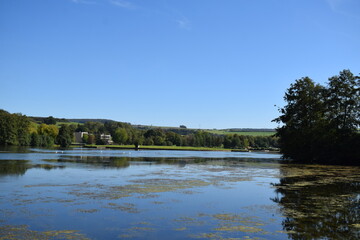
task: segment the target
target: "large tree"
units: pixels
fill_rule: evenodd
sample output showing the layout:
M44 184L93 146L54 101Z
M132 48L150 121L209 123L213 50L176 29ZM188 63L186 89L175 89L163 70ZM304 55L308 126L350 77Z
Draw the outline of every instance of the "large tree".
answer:
M117 128L114 133L113 138L114 142L115 142L119 144L125 144L127 142L128 138L128 134L125 128Z
M30 144L30 122L28 118L24 115L20 114L11 114L4 110L0 110L0 145L18 145L25 146Z
M360 164L360 156L359 147L360 141L357 129L359 125L359 80L348 70L344 70L337 76L329 78L329 83L327 88L313 82L310 78L306 77L295 81L286 92L284 98L286 106L280 109L281 116L273 120L283 125L277 129L277 134L281 151L285 158L303 162L309 162L339 164Z
M287 104L286 106L280 109L281 115L273 121L284 124L276 130L279 137L279 143L281 151L285 158L295 159L301 161L312 161L312 155L315 139L317 136L318 129L322 122L325 110L324 108L323 97L324 90L322 86L315 84L308 76L295 81L290 87L285 94L284 99Z
M57 143L62 147L69 147L72 141L73 136L73 132L70 126L65 124L61 125L61 126L59 130L59 133L57 137Z
M326 100L328 113L332 127L338 130L346 132L356 130L360 123L360 99L359 78L355 76L348 70L342 70L339 75L329 78Z

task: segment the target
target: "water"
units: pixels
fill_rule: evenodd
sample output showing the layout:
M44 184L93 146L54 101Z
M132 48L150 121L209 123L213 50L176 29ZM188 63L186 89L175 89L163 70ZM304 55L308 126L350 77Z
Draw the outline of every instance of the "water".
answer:
M280 155L267 153L164 151L101 150L88 149L60 150L38 149L0 149L0 239L257 239L360 239L360 169L356 167L315 166L281 164Z

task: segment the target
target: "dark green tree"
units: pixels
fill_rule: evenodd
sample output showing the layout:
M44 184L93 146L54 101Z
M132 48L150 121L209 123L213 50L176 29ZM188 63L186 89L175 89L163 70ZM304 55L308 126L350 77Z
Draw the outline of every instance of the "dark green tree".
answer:
M326 92L326 97L327 117L329 118L332 129L333 128L346 133L347 132L356 130L360 123L360 93L358 77L354 76L349 70L343 70L336 76L329 78L328 88Z
M0 145L16 145L25 146L29 145L31 140L29 131L30 123L29 119L25 115L19 114L11 114L4 110L0 110Z
M359 80L349 70L343 70L340 75L329 78L328 89L322 86L313 82L310 78L306 77L295 81L286 92L284 99L286 103L285 107L279 109L281 114L275 121L284 125L276 129L279 139L279 145L284 158L302 162L313 163L340 164L360 164L360 150L359 145L360 141L357 129L359 125Z
M114 142L118 143L119 144L125 144L127 142L128 138L128 134L125 128L117 128L114 133L113 138Z
M65 124L63 126L62 124L59 130L59 133L57 137L57 144L61 145L60 146L65 148L70 146L71 143L73 138L73 132L70 126Z
M50 116L44 119L44 123L50 125L55 125L57 121L56 120L54 117Z
M301 161L313 161L312 152L314 145L314 140L317 136L315 135L316 131L324 116L325 110L324 108L323 97L324 90L322 86L315 84L310 78L306 77L295 81L290 87L285 94L284 99L287 104L284 108L280 109L281 115L276 119L274 121L285 124L277 129L277 134L280 138L279 141L280 147L284 157Z

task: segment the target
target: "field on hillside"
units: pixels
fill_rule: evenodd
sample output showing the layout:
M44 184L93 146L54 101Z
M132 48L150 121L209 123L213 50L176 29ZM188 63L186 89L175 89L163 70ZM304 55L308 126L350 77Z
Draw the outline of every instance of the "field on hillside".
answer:
M239 135L256 136L271 136L275 134L275 132L266 131L252 132L246 132L242 131L236 132L220 130L208 130L208 132L215 134L222 135L226 135L231 134L231 135L235 134Z

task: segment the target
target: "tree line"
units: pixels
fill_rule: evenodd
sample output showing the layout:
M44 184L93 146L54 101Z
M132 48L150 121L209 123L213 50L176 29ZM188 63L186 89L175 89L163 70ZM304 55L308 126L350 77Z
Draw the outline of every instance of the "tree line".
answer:
M105 122L104 124L97 122L87 122L83 125L79 125L76 131L86 132L90 135L84 135L84 142L90 144L104 144L100 137L100 133L107 133L111 135L115 143L125 145L145 145L168 146L183 146L229 148L237 149L254 148L278 148L277 137L271 136L244 136L235 134L225 135L216 135L203 130L191 131L184 135L178 133L177 129L173 129L171 128L164 130L160 128L151 128L146 130L133 128L131 124L111 121L113 122Z
M101 137L102 134L111 134L114 143L122 145L136 145L179 146L210 147L239 149L254 148L260 149L263 148L278 148L277 137L271 136L244 136L235 134L223 135L216 135L203 130L194 130L186 132L186 134L179 134L177 130L171 128L164 130L160 128L140 129L135 128L129 123L110 121L104 123L100 122L86 122L83 124L64 124L59 126L44 123L45 121L49 123L54 123L54 117L44 118L41 124L37 124L31 120L33 119L21 114L12 114L0 109L0 145L32 146L49 147L57 144L63 147L68 147L74 140L74 132L87 132L88 134L83 135L83 142L89 144L96 144L101 145L106 144Z
M329 78L326 87L318 84L308 77L304 77L295 81L286 92L284 98L286 105L279 109L281 115L273 120L283 125L276 129L279 140L279 145L285 159L290 159L301 162L310 163L339 164L360 164L360 135L358 129L360 125L360 78L352 73L348 70L343 70L339 74Z

